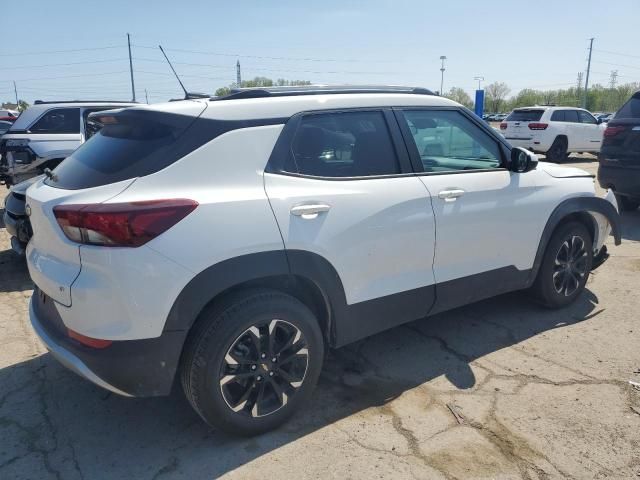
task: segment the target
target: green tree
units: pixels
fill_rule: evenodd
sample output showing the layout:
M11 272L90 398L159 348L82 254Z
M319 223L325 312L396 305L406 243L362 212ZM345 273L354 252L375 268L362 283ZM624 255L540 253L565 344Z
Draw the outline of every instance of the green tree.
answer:
M450 91L444 95L445 97L457 102L470 109L472 109L474 103L470 96L468 95L466 91L461 88L457 87L452 87Z
M495 113L500 112L505 102L506 97L511 91L507 84L502 82L495 82L486 86L485 89L486 98L485 103L490 112L494 112Z

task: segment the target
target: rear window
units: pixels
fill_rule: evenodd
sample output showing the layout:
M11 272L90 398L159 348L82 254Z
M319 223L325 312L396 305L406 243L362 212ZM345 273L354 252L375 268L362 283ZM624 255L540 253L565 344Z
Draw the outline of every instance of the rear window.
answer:
M47 179L46 183L54 187L73 190L93 187L117 182L154 173L168 166L218 135L222 132L223 122L215 122L184 115L144 111L125 110L116 114L107 114L90 117L102 123L103 127L55 169L55 179Z
M539 121L544 113L544 110L538 109L529 109L527 110L515 110L509 114L505 121L535 122Z
M614 119L636 119L640 118L640 94L637 93L621 107L619 111L615 114Z

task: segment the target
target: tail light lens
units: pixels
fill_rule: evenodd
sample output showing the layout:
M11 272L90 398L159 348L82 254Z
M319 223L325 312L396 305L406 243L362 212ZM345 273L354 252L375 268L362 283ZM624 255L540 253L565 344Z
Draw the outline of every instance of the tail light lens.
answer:
M604 131L604 137L613 137L624 131L626 128L623 126L608 126Z
M500 129L502 130L506 130L507 128L507 124L506 122L502 122L501 124L500 122Z
M170 199L125 203L101 204L85 204L63 205L54 207L53 211L57 221L67 238L77 243L113 247L137 247L146 243L167 230L184 218L198 206L197 201L186 199Z
M546 123L541 123L533 122L528 124L528 128L531 130L545 130L548 126L548 124Z

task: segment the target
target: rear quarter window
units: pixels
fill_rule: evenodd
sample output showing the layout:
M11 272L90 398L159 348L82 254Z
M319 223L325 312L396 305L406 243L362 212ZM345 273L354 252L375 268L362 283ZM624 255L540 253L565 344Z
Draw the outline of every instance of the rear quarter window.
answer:
M636 93L635 95L624 104L614 116L615 119L640 119L640 94Z
M535 122L539 121L545 111L541 109L529 109L527 110L515 110L509 114L505 121Z
M47 179L46 183L54 187L73 190L94 187L152 174L168 166L229 129L228 122L200 119L198 117L159 112L125 110L116 114L105 114L104 118L97 116L103 127L54 170L56 179Z

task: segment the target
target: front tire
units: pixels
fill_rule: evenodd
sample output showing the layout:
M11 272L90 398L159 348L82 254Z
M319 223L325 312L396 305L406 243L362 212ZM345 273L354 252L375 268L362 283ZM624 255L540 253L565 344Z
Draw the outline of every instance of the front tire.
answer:
M208 424L232 434L248 436L262 433L273 429L285 422L300 406L308 402L319 377L324 355L323 337L316 318L306 306L294 297L272 290L258 289L237 295L222 305L209 307L204 311L187 343L181 366L182 385L187 398L195 410Z
M571 221L557 229L552 236L548 244L536 279L532 288L534 294L544 305L550 308L560 308L568 305L575 301L584 289L592 267L593 252L591 235L583 224L575 221Z

